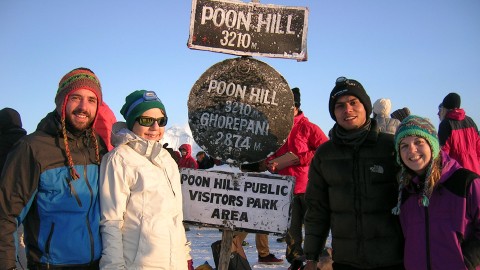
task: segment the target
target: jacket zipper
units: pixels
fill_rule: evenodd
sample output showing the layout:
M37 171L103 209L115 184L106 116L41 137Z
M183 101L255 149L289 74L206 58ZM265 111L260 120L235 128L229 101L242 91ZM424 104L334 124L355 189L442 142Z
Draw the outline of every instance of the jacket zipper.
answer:
M355 145L353 155L353 170L352 174L354 183L354 195L355 213L357 225L356 231L358 236L357 245L357 249L360 254L358 254L360 258L365 258L364 249L362 248L364 239L363 238L362 228L363 228L362 216L361 212L358 212L362 210L361 201L361 188L359 167L359 147Z
M50 246L54 231L55 223L52 223L51 226L49 234L47 238L47 240L45 246L45 250L47 261L47 269L49 269L49 266L51 261L50 252Z
M94 242L93 233L90 225L89 214L90 214L93 202L93 190L89 182L87 172L87 168L88 159L86 154L85 152L86 150L89 155L87 147L82 152L84 159L84 170L83 170L85 182L89 190L90 196L90 201L86 217L86 226L88 230L90 242L90 254L91 260L90 258L90 263L93 262L94 258ZM88 142L85 144L87 145L90 143Z
M430 246L429 235L429 216L428 207L424 207L425 211L425 229L426 235L425 233L426 241L426 262L427 270L431 270Z
M163 169L163 172L165 176L168 181L169 185L174 196L175 197L176 195L174 191L173 186L169 177L168 178L168 174L167 174L165 169Z
M66 177L66 179L65 179L68 185L70 190L70 194L76 199L77 203L80 207L82 207L82 203L76 191L72 182L74 180L70 179L72 178Z

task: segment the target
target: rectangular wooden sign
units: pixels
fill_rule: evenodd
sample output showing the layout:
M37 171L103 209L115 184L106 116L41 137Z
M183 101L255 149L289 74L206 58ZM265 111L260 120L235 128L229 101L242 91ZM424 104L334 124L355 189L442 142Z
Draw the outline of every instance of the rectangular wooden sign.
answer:
M193 0L192 5L189 40L187 46L192 49L212 51L244 56L259 56L294 59L301 61L307 61L307 43L308 7L292 7L257 3L226 0Z
M294 177L267 174L222 172L188 169L183 168L180 172L181 176L183 202L184 220L188 223L238 230L238 229L256 232L269 232L279 234L285 233L288 227L290 217L289 213L293 187Z

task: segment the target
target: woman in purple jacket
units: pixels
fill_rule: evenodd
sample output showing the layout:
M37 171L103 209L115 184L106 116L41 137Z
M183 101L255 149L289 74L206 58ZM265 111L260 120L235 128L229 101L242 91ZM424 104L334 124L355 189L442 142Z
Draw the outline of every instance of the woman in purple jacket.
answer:
M437 134L434 127L427 119L412 115L403 120L395 135L395 146L397 154L397 162L402 167L398 177L400 188L397 207L393 209L393 214L399 214L405 239L404 258L405 269L480 269L480 176L462 167L454 160L440 150Z

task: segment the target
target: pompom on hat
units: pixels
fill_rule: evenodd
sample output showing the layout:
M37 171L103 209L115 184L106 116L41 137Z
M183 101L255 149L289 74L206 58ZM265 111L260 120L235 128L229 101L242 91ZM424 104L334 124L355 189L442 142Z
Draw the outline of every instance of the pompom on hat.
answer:
M441 106L447 109L455 109L460 108L461 104L461 97L456 93L452 93L454 92L450 93L443 99Z
M345 77L339 77L336 81L335 87L331 90L329 101L329 110L332 120L337 121L335 116L334 111L335 104L338 98L345 95L352 95L357 97L363 105L366 111L366 116L368 119L372 112L372 104L370 98L361 84L357 81L352 79L348 79Z
M299 108L301 104L301 100L300 89L297 87L295 87L291 89L294 97L294 103L295 107Z
M397 163L401 166L400 176L403 176L407 169L401 158L400 149L400 144L403 139L410 136L420 137L426 140L429 145L432 152L432 156L425 175L425 179L428 179L432 172L434 161L439 157L440 147L436 129L428 119L415 115L408 115L401 123L397 129L394 139ZM405 186L403 179L399 179L399 192L397 206L392 210L393 214L400 214L400 209L401 197L402 191ZM429 199L427 193L430 187L428 184L425 184L422 193L421 204L427 208L429 204Z
M393 118L400 120L398 121L403 121L406 117L410 115L411 113L409 109L410 108L405 107L404 108L395 110L396 111L392 112L390 116Z
M140 90L136 90L128 95L125 99L125 103L121 109L121 113L126 121L128 129L132 130L136 119L140 116L146 111L153 108L157 108L161 109L167 118L165 107L161 100L159 99L154 91Z

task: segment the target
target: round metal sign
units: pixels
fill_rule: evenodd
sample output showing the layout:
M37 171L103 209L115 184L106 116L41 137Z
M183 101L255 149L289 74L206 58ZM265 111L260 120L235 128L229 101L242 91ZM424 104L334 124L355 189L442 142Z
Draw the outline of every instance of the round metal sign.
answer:
M188 107L189 125L195 142L210 155L227 162L237 164L254 162L262 160L275 151L284 143L293 125L293 110L294 104L292 92L285 79L274 69L265 63L248 57L240 57L225 60L214 65L201 75L192 88L189 96Z

